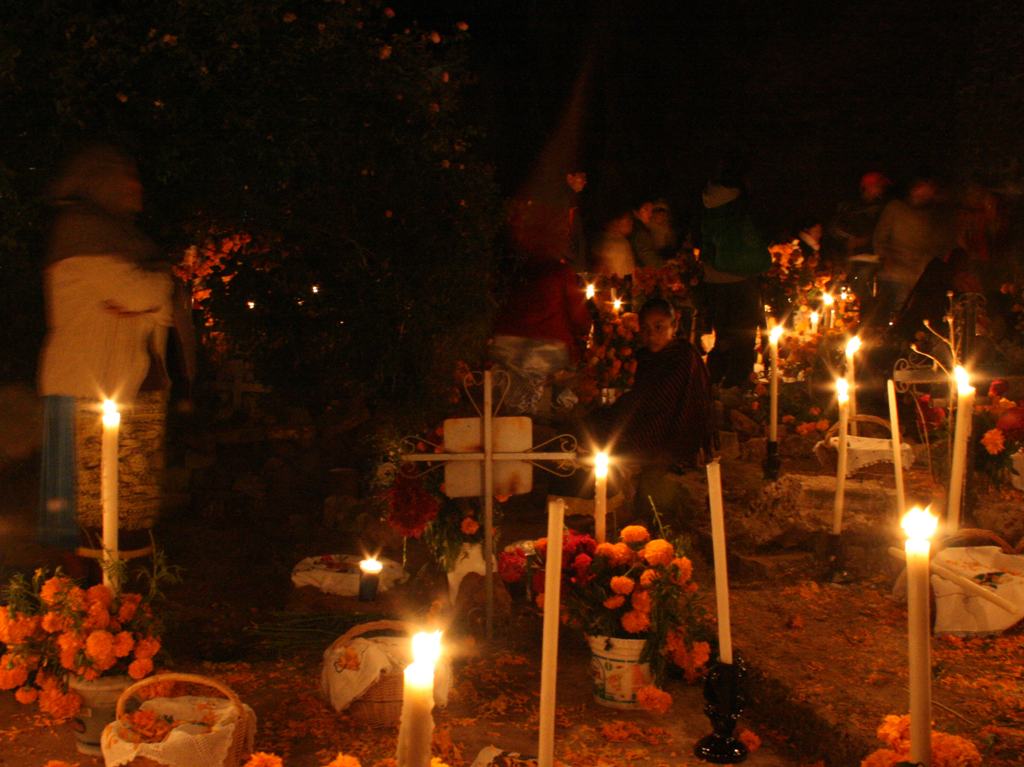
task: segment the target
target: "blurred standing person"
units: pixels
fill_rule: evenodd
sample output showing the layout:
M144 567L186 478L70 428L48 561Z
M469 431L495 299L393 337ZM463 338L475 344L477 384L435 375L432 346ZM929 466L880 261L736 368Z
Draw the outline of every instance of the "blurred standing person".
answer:
M654 202L649 227L652 235L654 247L659 258L662 263L676 257L679 245L679 239L673 225L671 210L666 199L659 199Z
M888 199L887 195L892 182L886 175L879 171L869 171L860 178L860 199L840 203L835 214L826 229L822 248L826 259L831 261L841 270L850 258L859 255L875 253L873 242L875 228Z
M662 266L662 260L657 250L651 226L654 209L654 202L646 198L636 207L632 211L632 229L628 237L634 255L636 266L646 268Z
M935 258L945 257L955 243L956 219L939 198L937 185L934 180L921 177L912 183L905 198L893 200L885 206L874 233L874 245L880 259L877 301L870 314L870 322L879 325L887 325L893 314L899 310L929 263Z
M703 301L708 322L715 333L715 342L707 360L711 383L729 389L748 386L756 357L756 328L763 323L763 308L758 279L771 265L771 258L765 241L750 212L748 198L745 192L742 166L734 160L723 164L703 192L702 203L700 256L704 271Z
M168 328L178 326L189 378L194 370L194 346L187 306L180 293L177 300L169 266L155 244L134 223L143 206L142 188L134 160L117 148L95 144L74 154L50 189L55 210L44 275L48 331L41 354L39 389L44 399L44 431L39 534L42 543L73 550L84 532L86 542L96 547L102 523L100 488L101 401L112 398L122 412L119 453L119 519L122 549L144 544L137 533L152 529L159 511L169 379L165 364Z
M629 238L633 230L634 220L632 212L627 211L618 214L607 220L593 247L593 269L597 274L624 277L632 275L637 265L636 258Z

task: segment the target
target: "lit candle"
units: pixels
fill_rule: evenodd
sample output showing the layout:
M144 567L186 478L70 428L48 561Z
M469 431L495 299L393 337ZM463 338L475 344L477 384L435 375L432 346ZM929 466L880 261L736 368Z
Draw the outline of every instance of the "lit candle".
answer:
M834 297L829 293L824 293L822 296L823 309L824 315L824 330L828 330L831 328L833 321L833 311Z
M555 728L557 665L560 617L560 595L562 560L562 548L564 516L564 500L556 499L549 502L548 511L547 547L545 557L545 578L542 657L539 726L538 767L554 767L554 732Z
M858 336L853 336L849 340L846 346L845 354L846 358L846 379L848 384L849 400L850 433L857 436L858 432L856 420L857 410L855 389L856 385L855 376L855 364L854 359L861 346L861 342Z
M621 310L622 306L622 299L618 298L615 298L612 303L614 312L617 313Z
M591 300L595 299L596 291L596 285L593 283L588 283L585 289L585 293L586 299Z
M595 536L598 543L606 542L607 489L607 481L609 462L609 454L604 451L600 451L595 454L595 503L594 507L595 527Z
M931 713L930 617L929 612L929 569L930 539L936 530L937 518L928 511L915 507L902 516L901 524L907 535L905 546L907 571L909 663L911 762L930 765Z
M819 312L815 310L810 312L810 319L811 333L815 335L818 334L820 317Z
M370 557L361 561L359 565L360 571L359 593L358 595L359 601L375 601L379 586L380 574L383 568L383 563L373 557Z
M844 378L837 378L836 383L837 398L839 413L836 490L833 517L833 535L839 535L842 531L842 525L847 467L847 434L850 397L848 381Z
M954 373L957 389L957 406L953 447L952 468L950 477L946 519L947 527L950 534L955 533L959 528L961 506L966 467L967 447L970 435L975 392L975 388L970 385L968 374L962 366L956 366Z
M413 662L404 669L403 699L397 749L397 767L430 767L432 735L434 725L432 714L434 703L434 682L435 666L441 654L441 631L416 633L412 639Z
M887 382L887 391L890 416L892 455L893 459L897 507L897 514L902 515L905 508L905 497L902 461L902 443L898 416L897 403L894 381L890 378Z
M769 432L769 442L778 442L778 407L779 385L779 340L784 331L783 325L774 325L769 334L769 344L771 369L770 378L770 409Z
M721 485L720 463L716 460L707 464L707 471L713 547L717 615L718 619L719 657L721 664L732 664L733 660L730 621L724 516Z
M119 479L118 451L120 414L114 401L108 399L103 402L102 411L101 478L102 540L104 554L103 581L108 587L117 588L114 576L115 570L114 566L118 559L119 537L118 485Z

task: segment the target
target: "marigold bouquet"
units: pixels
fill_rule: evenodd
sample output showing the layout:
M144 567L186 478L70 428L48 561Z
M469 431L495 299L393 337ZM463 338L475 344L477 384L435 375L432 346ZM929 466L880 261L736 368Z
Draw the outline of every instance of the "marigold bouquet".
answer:
M56 719L63 719L75 715L81 704L80 696L68 690L69 680L94 680L102 676L125 674L139 680L153 671L153 659L161 647L162 624L152 610L152 600L158 593L153 583L148 594L115 592L102 583L85 589L59 571L51 576L43 569L38 569L30 580L22 574L15 575L3 590L3 604L0 608L0 643L4 647L0 659L0 689L15 690L15 698L24 705L37 702L42 712Z
M590 635L646 639L640 660L650 664L656 683L663 682L669 661L681 668L689 680L695 681L710 656L710 645L703 639L707 624L694 597L698 587L692 580L692 563L682 552L680 546L663 538L653 538L645 526L631 525L622 529L619 541L598 544L590 537L568 531L563 540L563 620ZM543 574L534 573L532 586L538 591L537 604L543 606ZM549 542L542 538L534 543L542 568Z
M867 756L861 763L861 767L899 767L899 765L911 765L910 754L910 716L887 715L877 730L876 735L887 747L876 750ZM937 731L931 731L931 764L935 767L980 767L982 763L981 755L974 743L963 737Z

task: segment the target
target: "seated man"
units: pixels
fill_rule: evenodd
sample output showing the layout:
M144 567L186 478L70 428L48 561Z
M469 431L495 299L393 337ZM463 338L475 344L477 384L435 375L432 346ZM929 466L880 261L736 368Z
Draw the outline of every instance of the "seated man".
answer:
M712 397L708 374L700 355L688 341L676 338L677 320L672 305L661 299L651 299L644 304L639 313L641 339L644 346L638 353L634 386L612 405L597 411L590 417L589 430L599 447L609 447L617 461L635 464L641 470L636 482L634 510L639 516L650 517L652 500L659 514L677 517L683 512L682 488L668 476L699 464L710 457L716 438Z

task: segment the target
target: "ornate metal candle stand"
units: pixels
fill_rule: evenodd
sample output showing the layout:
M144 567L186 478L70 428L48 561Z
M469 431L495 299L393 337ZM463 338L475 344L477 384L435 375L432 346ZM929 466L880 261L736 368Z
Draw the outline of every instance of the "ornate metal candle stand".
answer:
M841 534L830 533L827 540L826 549L826 558L827 568L826 579L832 583L843 584L852 582L855 577L845 568L845 547Z
M781 459L779 453L779 442L769 440L766 446L766 456L762 464L764 475L764 479L774 481L779 479L781 468Z
M749 753L747 747L733 734L738 720L746 704L744 685L747 669L742 657L737 653L732 664L725 664L719 661L710 670L704 683L705 713L711 721L713 732L699 740L693 751L697 758L715 764L733 764L743 762Z

